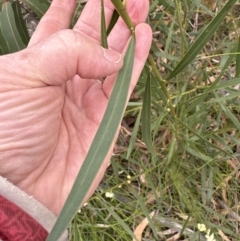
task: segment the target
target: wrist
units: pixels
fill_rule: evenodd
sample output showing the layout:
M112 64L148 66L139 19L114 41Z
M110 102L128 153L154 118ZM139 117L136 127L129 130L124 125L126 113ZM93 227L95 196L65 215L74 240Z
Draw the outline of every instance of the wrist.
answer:
M22 210L28 215L32 217L35 220L49 233L51 230L56 220L56 216L53 213L40 203L31 196L9 182L4 178L0 176L0 196L2 196L17 206ZM68 237L67 230L63 235L59 241L63 241L67 240L67 235ZM19 220L21 223L21 218ZM2 205L1 201L0 205ZM12 218L11 215L10 218ZM2 218L1 216L0 219Z

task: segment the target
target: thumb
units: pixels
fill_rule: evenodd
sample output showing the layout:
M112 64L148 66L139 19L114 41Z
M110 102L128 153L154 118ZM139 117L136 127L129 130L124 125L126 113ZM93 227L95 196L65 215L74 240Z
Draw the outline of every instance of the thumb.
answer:
M43 41L20 52L23 56L23 60L22 62L25 66L31 64L28 69L32 74L29 76L35 76L34 81L40 82L40 84L53 85L61 85L76 75L78 75L83 78L89 79L93 78L95 79L105 77L119 71L123 63L122 55L113 50L103 48L89 38L79 33L69 30L64 30L52 35Z

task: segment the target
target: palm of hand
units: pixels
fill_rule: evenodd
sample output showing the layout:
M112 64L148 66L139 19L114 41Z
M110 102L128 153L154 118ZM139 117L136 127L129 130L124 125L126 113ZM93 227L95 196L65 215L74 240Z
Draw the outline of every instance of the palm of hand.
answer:
M53 47L52 60L48 58L47 63L59 63L64 68L56 69L51 69L51 65L42 63L47 59L46 55L33 63L35 70L39 71L41 78L33 83L31 79L33 75L26 73L21 74L17 77L13 76L13 85L8 85L7 81L3 81L6 91L0 92L0 138L1 143L0 150L0 174L31 195L56 214L59 213L69 193L78 172L79 171L103 116L113 84L117 74L111 75L119 69L122 65L104 64L104 60L99 57L102 50L90 43L88 48L92 57L88 62L97 65L87 69L96 68L93 74L85 69L85 65L81 64L81 59L87 58L83 49L82 57L74 49L66 45L60 35L52 35L68 24L75 6L67 1L54 0L49 12L44 17L31 41L29 51L24 50L19 62L19 57L16 53L16 62L25 65L29 58L33 58L45 55L39 49L48 45L52 46L59 41L64 54L58 56ZM151 43L151 30L144 23L136 27L136 36L137 42L134 67L129 94L134 88L145 62ZM80 40L86 47L86 35L89 35L89 42L100 43L96 38L96 31L90 34L88 30L99 29L98 22L92 17L99 14L100 0L89 0L88 4L83 12L79 21L76 25L76 32L81 33ZM109 45L119 52L123 52L130 34L127 28L120 20L115 29L109 37ZM145 20L148 9L148 1L142 0L138 2L129 0L129 5L132 10L132 17L137 24ZM92 194L100 181L109 162L111 154L110 152L94 180L86 199ZM109 0L104 1L108 6L106 21L109 23L114 9ZM104 83L92 77L101 78L105 72L109 75ZM74 45L75 36L70 44ZM49 35L52 41L46 40ZM110 70L105 71L103 65ZM33 52L38 54L31 57ZM27 61L23 60L26 54ZM76 67L76 62L81 67ZM42 82L42 76L46 78ZM118 32L122 33L120 38ZM50 50L47 48L48 56ZM53 21L54 25L49 26ZM86 26L85 22L90 24ZM97 51L96 55L92 54Z
M98 80L81 79L78 75L71 79L63 86L51 86L35 89L16 91L12 101L17 103L14 104L14 110L8 112L8 117L5 113L5 118L14 122L7 121L7 125L12 125L9 135L9 139L14 130L15 144L19 149L13 149L5 150L5 158L10 164L15 162L15 165L8 165L6 168L2 168L1 172L22 189L33 196L56 213L59 212L70 190L69 186L73 183L78 172L81 166L98 127L104 112L108 99L104 93L102 83ZM95 187L103 174L105 166L96 178ZM27 96L20 102L18 96ZM16 126L15 120L21 120ZM108 160L103 165L107 166ZM52 197L46 200L46 196ZM16 165L16 156L18 160ZM25 111L20 110L22 107ZM3 128L0 132L3 133Z

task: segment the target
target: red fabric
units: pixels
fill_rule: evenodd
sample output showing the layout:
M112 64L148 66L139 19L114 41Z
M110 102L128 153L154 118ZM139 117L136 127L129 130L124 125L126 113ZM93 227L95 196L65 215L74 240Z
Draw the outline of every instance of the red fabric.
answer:
M17 206L11 202L0 195L0 238L4 241L43 241L47 239L48 233L39 223L21 209Z

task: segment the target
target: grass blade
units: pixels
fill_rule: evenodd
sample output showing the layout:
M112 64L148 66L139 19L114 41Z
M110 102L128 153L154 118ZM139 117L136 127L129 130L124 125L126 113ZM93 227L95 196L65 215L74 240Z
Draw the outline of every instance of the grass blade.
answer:
M230 94L231 93L227 93L229 94L221 97L216 96L218 95L214 95L217 97L215 99L210 99L212 100L207 101L207 103L216 103L228 101L233 99L239 97L239 92L237 91L232 93Z
M131 191L135 197L138 201L138 203L141 207L146 218L148 219L149 225L153 233L155 238L157 239L158 235L157 236L156 226L155 226L150 214L150 213L147 208L144 202L143 196L142 198L133 187L132 189L131 187Z
M207 201L207 194L206 192L207 188L206 183L207 185L207 169L206 171L207 167L205 166L203 166L201 170L201 199L203 204L206 205Z
M179 73L195 58L205 45L210 39L218 28L227 14L230 8L234 5L237 0L229 0L221 10L216 16L208 25L190 47L187 52L183 58L168 77L166 78L169 80L176 76Z
M134 234L127 224L124 221L109 205L108 206L106 202L102 202L103 205L115 219L124 229L133 239L137 239L136 238Z
M127 153L126 159L128 159L129 158L134 147L134 146L138 132L140 123L141 112L140 110L135 123L134 126L130 140Z
M235 117L237 116L233 115L227 106L220 102L219 103L219 104L221 108L225 113L227 118L229 118L235 126L237 129L238 130L240 130L240 125L239 120Z
M172 6L171 6L169 1L163 0L159 0L158 3L159 1L159 5L161 5L165 7L165 9L169 11L170 14L171 12L171 15L174 15L175 11L175 8Z
M240 75L240 37L238 40L237 48L237 52L238 54L236 56L236 73L235 78L238 78Z
M228 59L222 68L222 69L217 78L211 85L210 87L206 89L202 95L197 97L195 101L193 101L191 105L187 107L187 112L189 112L196 108L196 106L203 102L207 95L214 90L219 89L217 88L222 88L229 85L226 83L231 83L233 86L235 83L236 82L232 83L232 80L227 81L229 82L223 83L220 82L222 77L230 64L234 56L235 55L229 55ZM234 45L232 52L235 52L235 47Z
M232 156L230 157L235 158L231 155L232 154L223 149L212 143L206 139L205 138L204 136L199 134L188 125L188 123L185 123L180 120L179 120L182 125L190 131L197 137L200 138L198 139L206 143L211 147L214 149L218 150L223 153L227 155L228 156ZM224 112L224 109L223 110ZM196 149L197 151L197 148Z
M80 171L64 206L47 240L50 241L56 241L61 235L67 227L75 214L91 186L93 177L95 177L107 154L111 145L116 132L120 124L125 107L133 68L135 44L135 39L133 36L130 42L124 59L124 63L123 67L120 71L115 84L105 113L99 128L97 132Z

